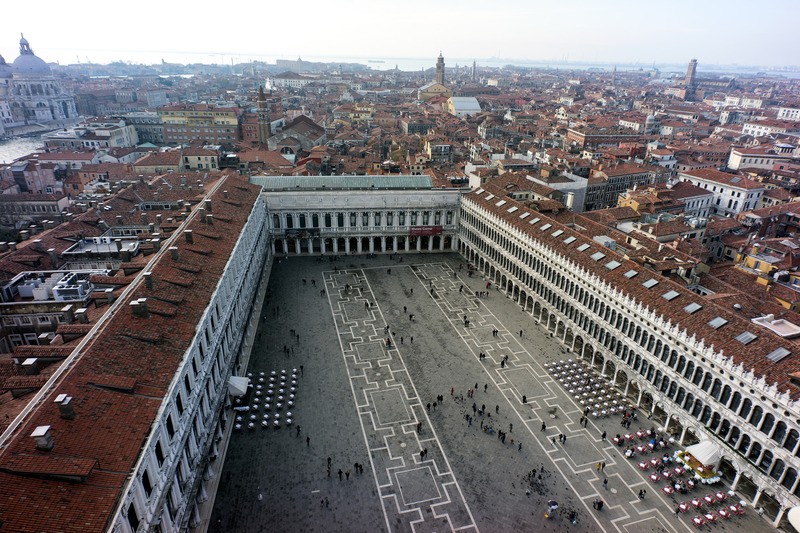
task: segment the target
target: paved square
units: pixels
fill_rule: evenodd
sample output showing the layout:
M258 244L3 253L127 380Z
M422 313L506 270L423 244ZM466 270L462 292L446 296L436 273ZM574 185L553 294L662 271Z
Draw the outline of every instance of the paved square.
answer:
M430 468L428 466L412 470L399 472L395 474L401 491L403 502L406 506L415 505L428 501L441 498L441 494L435 481Z
M406 406L400 388L393 388L370 393L371 402L375 409L378 423L383 426L388 425L393 425L411 420L411 416Z
M208 531L215 533L248 533L256 531L361 532L511 532L549 529L582 532L693 532L689 515L673 516L674 504L609 442L600 440L601 432L618 433L618 417L591 420L585 428L578 423L582 412L578 404L544 368L545 363L574 356L506 295L491 287L487 296L475 297L475 291L486 291L486 281L478 274L469 277L464 259L456 254L406 254L402 263L388 257L292 258L274 263L262 307L256 307L260 321L249 363L237 375L289 368L299 369L292 427L234 430L228 450L211 465L222 472ZM770 531L769 526L751 513L716 525L728 530ZM234 416L285 415L287 409L266 411L262 404L245 413L226 411L229 424ZM548 521L542 518L549 498L557 500L563 513ZM601 513L592 509L592 501L600 496L607 504ZM601 461L608 464L601 475L593 465ZM650 491L643 502L636 495L643 487ZM568 523L567 514L575 511L577 524ZM567 436L566 444L556 441L559 434ZM609 478L609 491L602 487L603 478Z

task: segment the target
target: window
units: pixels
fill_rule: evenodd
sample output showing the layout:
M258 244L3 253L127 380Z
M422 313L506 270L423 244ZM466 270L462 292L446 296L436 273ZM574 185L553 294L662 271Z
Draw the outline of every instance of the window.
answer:
M167 418L167 431L170 438L170 439L174 437L175 433L174 423L173 423L171 414Z
M147 470L145 470L142 476L142 485L144 490L147 497L149 497L152 491L152 486L149 475Z
M135 532L138 528L139 524L139 519L137 513L133 504L131 504L128 509L127 513L127 517L131 530Z
M155 454L159 467L163 465L164 459L163 448L162 450L161 442L157 441L155 448Z

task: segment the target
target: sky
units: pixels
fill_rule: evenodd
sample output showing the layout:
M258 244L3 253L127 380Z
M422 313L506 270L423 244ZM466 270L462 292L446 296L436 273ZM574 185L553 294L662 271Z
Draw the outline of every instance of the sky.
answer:
M684 64L696 56L700 64L735 65L794 66L799 64L800 35L792 23L800 14L800 0L673 0L667 3L642 0L392 0L305 0L301 2L178 0L144 0L131 4L42 0L35 2L12 1L3 6L3 31L0 35L0 52L9 63L18 56L19 33L25 34L35 54L47 61L61 63L127 61L135 63L173 62L225 63L258 60L274 62L275 58L317 60L350 58L359 59L431 58L432 65L441 50L449 67L454 61L495 58L556 62L642 64Z

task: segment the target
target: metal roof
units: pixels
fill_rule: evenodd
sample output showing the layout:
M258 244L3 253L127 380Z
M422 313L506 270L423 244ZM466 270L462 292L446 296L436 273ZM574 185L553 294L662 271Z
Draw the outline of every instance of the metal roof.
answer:
M431 189L433 185L430 176L406 175L367 175L363 176L349 175L338 175L334 176L250 176L250 182L260 186L265 190L350 190L354 189L363 190L421 189Z

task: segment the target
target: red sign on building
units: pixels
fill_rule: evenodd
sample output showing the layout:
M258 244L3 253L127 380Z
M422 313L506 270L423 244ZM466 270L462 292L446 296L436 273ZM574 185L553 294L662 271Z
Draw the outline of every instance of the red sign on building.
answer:
M442 232L442 226L412 226L410 229L410 236L427 236L440 235Z

